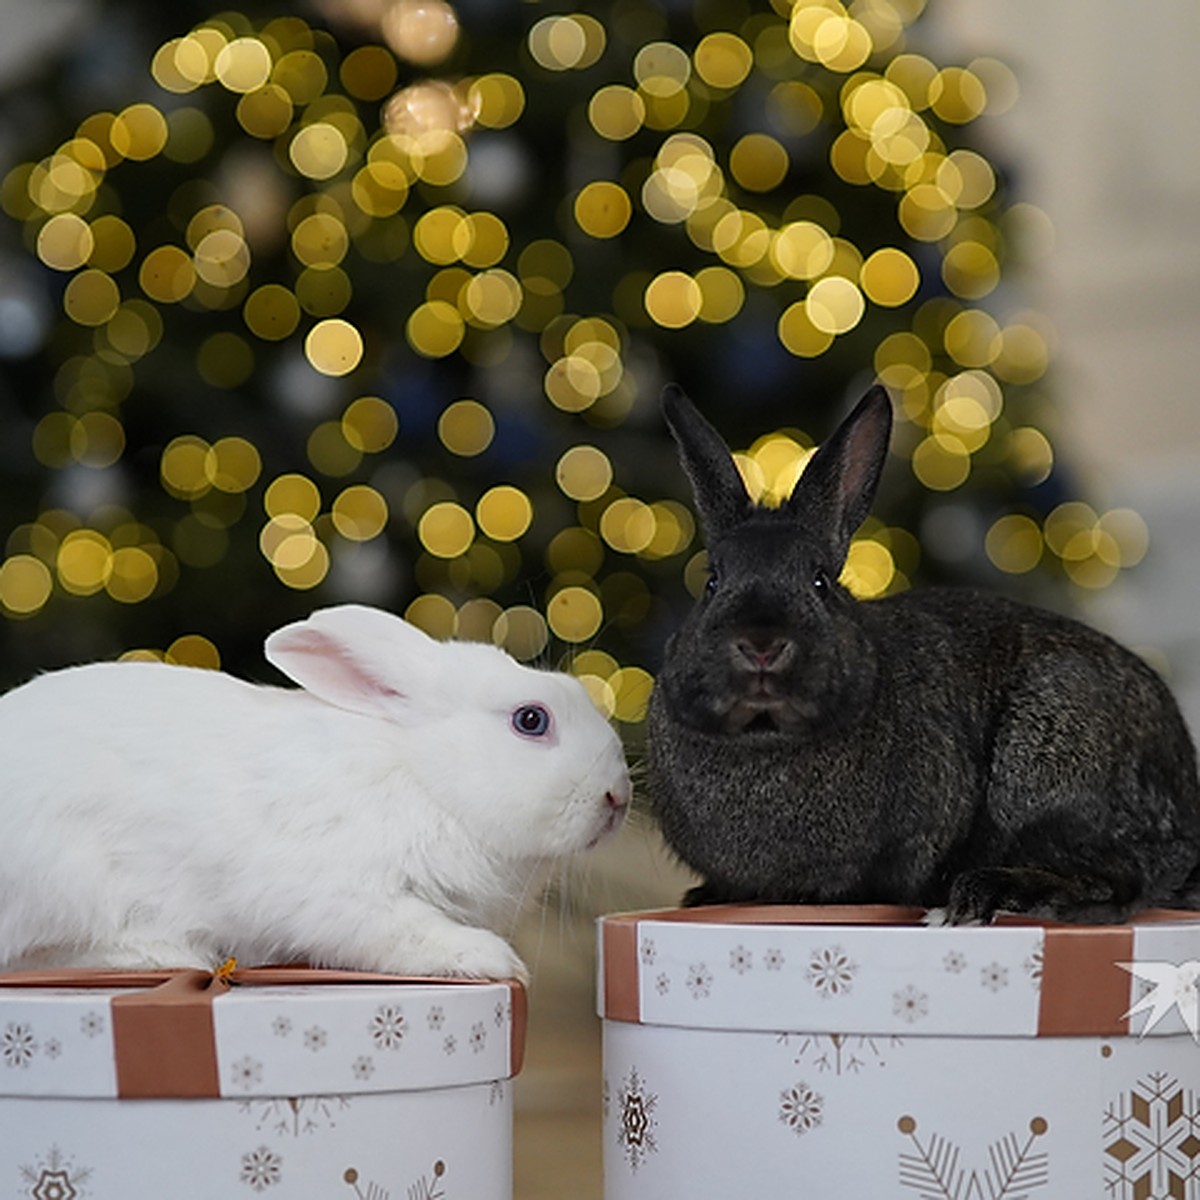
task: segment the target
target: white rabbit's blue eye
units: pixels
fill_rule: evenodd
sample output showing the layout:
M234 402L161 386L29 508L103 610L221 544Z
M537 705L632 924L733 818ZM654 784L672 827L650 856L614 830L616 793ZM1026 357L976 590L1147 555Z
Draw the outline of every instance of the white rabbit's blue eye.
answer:
M533 737L544 736L550 729L550 714L546 708L538 704L523 705L514 711L511 720L512 726L516 732L524 736Z

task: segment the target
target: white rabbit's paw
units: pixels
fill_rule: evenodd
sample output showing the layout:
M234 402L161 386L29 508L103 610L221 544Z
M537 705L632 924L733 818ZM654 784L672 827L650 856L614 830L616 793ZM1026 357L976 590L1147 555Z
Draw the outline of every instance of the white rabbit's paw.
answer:
M496 979L517 978L524 982L529 979L525 965L509 945L497 935L485 929L459 926L452 930L440 931L438 937L430 941L431 962L430 973L441 975Z

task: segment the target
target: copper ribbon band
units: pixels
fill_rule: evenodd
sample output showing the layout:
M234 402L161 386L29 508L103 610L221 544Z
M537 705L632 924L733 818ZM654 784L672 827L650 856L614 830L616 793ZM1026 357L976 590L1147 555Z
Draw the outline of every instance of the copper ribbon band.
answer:
M68 968L0 974L0 988L135 988L111 999L111 1011L118 1098L218 1098L220 1093L212 1007L215 998L239 986L368 984L477 986L481 983L502 982L509 990L512 1006L510 1063L513 1077L523 1065L527 1015L527 996L523 985L515 980L491 981L437 977L415 977L301 967L264 967L215 972L196 970L118 971Z
M1130 976L1116 964L1133 959L1133 929L1129 926L1077 926L1006 915L996 919L999 926L1037 926L1045 929L1043 969L1039 1005L1037 1036L1125 1036L1129 1033ZM643 921L714 924L843 925L913 926L920 922L924 909L884 905L730 905L638 912L604 918L600 924L605 1019L636 1023L641 1021L639 985L638 926ZM1200 923L1200 912L1151 908L1135 915L1131 925L1187 921Z

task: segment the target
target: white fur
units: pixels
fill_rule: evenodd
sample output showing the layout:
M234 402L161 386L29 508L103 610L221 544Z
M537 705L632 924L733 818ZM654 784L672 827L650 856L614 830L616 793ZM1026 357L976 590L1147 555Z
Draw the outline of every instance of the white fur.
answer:
M153 663L94 664L50 673L0 697L0 965L210 966L233 954L243 963L292 961L419 974L523 977L521 960L492 929L512 918L529 875L540 861L586 848L618 826L631 794L621 745L577 679L520 665L492 645L436 642L396 616L349 604L321 611L270 636L266 656L303 688L259 687L224 674ZM551 731L541 738L522 737L510 725L514 708L536 701L551 712Z

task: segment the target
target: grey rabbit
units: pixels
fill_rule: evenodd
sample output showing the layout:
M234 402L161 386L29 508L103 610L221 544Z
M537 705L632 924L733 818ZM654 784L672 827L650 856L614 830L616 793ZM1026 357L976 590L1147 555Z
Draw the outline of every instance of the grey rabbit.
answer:
M1142 906L1186 903L1200 884L1200 789L1192 740L1167 685L1141 658L1081 622L980 591L950 587L913 590L860 602L837 583L852 536L868 514L887 454L893 413L887 392L876 384L813 456L790 498L776 509L753 504L723 439L681 390L671 385L663 392L663 412L692 485L711 571L702 597L668 642L648 714L648 769L651 803L668 845L704 880L684 902L885 902L926 906L951 923L985 922L1002 909L1077 923L1121 920Z

